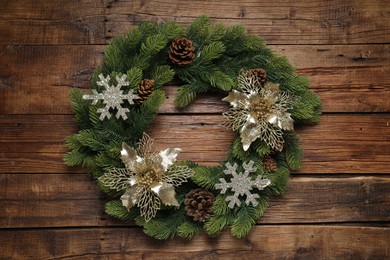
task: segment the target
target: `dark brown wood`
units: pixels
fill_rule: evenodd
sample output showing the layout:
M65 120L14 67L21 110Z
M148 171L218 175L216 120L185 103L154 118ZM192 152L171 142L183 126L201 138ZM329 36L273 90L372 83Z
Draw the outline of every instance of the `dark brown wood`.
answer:
M197 16L205 14L210 16L212 20L226 24L242 23L250 33L261 35L270 43L277 44L330 44L389 43L390 20L388 13L390 8L385 1L350 1L336 0L331 2L302 0L292 3L281 0L275 1L226 1L222 6L220 1L191 1L191 7L179 0L169 1L114 1L106 0L97 2L84 0L52 1L48 4L45 0L36 1L32 0L26 1L17 0L10 3L3 1L0 5L2 12L0 16L0 34L1 44L99 44L105 43L117 34L121 34L143 21L152 20L159 22L173 20L186 25L192 22Z
M6 230L0 231L0 241L3 248L2 254L3 258L22 259L40 258L83 259L102 259L106 258L115 259L159 259L163 258L177 259L256 259L260 257L268 259L379 259L385 259L389 257L388 249L390 233L389 228L351 226L287 225L269 226L257 226L246 239L234 239L226 231L220 238L214 239L201 236L190 241L179 239L163 241L157 241L144 236L139 229L127 228L114 228L60 229Z
M376 115L323 115L318 125L301 126L297 128L305 154L302 167L299 173L312 174L337 174L341 173L358 174L390 174L390 163L389 144L390 136L389 115L378 114ZM76 133L77 129L72 117L68 115L57 116L49 115L33 115L13 116L1 116L0 127L1 143L0 171L16 173L41 173L86 172L80 168L68 168L63 163L63 155L67 150L64 146L64 141L66 136ZM205 165L217 165L226 158L226 152L234 137L234 133L220 126L221 115L159 115L150 131L151 136L156 139L156 149L164 149L168 147L181 147L180 159L192 160Z
M390 201L390 18L390 4L386 1L301 0L293 1L254 1L250 0L228 1L190 1L168 0L154 1L26 0L0 1L0 157L0 259L202 259L390 259L389 207ZM66 167L63 162L65 137L77 132L68 98L69 89L76 87L88 92L92 71L102 63L105 47L115 35L124 33L145 20L161 22L171 20L187 26L200 14L208 14L212 21L228 25L242 23L250 33L263 37L276 53L287 56L300 73L308 76L311 83L310 88L321 97L324 112L318 125L297 127L305 153L304 164L301 170L293 174L286 193L281 197L271 199L270 206L246 239L233 239L227 231L214 240L203 235L189 241L180 240L156 241L143 234L141 228L112 219L104 213L104 203L107 199L97 188L91 176L82 167ZM188 108L178 109L172 105L177 86L166 86L167 99L150 133L154 137L158 148L175 147L184 148L179 158L193 160L205 165L216 165L225 159L225 152L234 137L233 133L220 127L221 114L227 107L218 95L202 95Z
M7 209L0 212L0 228L15 228L70 227L77 226L82 227L127 225L108 216L104 213L104 204L106 199L98 189L89 175L81 174L3 174L0 181L0 208ZM377 222L387 221L390 213L390 179L385 177L306 178L298 177L292 177L286 193L280 197L272 197L265 215L257 222L261 224L318 223Z
M72 113L68 98L68 92L73 87L88 89L90 85L90 78L94 69L102 63L104 46L89 45L74 46L0 46L0 53L4 63L10 64L0 68L0 97L4 104L0 108L0 114L47 114L49 110L51 114L68 114ZM390 50L388 45L379 45L333 45L329 46L311 45L296 46L284 45L271 46L278 54L287 56L297 68L299 73L307 75L311 82L310 88L321 97L324 112L390 112L390 100L382 97L390 96L390 73L384 73L390 69L386 66L390 61ZM185 112L196 113L219 113L227 107L220 100L223 96L202 96L196 100L195 104L183 110L178 110L173 104L176 87L165 87L168 98L160 112L169 113ZM370 78L369 83L366 78Z

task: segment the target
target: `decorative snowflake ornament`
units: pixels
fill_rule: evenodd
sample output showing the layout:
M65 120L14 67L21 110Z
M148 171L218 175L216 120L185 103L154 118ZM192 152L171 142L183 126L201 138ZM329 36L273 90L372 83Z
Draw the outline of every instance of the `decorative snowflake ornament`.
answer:
M249 206L251 203L254 207L258 205L257 199L259 198L259 195L255 193L251 193L252 189L255 188L262 190L271 184L271 180L262 178L262 176L258 176L254 181L249 175L251 173L256 172L256 168L253 167L254 162L252 160L247 163L243 163L244 173L237 173L237 164L232 165L228 162L225 164L226 168L223 172L227 175L232 175L230 182L226 182L224 178L219 179L220 183L216 184L215 188L221 190L221 194L225 194L229 188L233 193L233 195L227 196L225 201L229 202L228 207L233 209L235 205L240 206L241 202L239 196L247 195L246 196L245 204Z
M99 100L103 100L105 107L104 108L100 108L96 111L101 114L100 115L99 119L103 121L106 116L108 120L111 119L110 108L117 109L116 117L118 120L121 116L124 121L128 118L126 114L130 109L121 106L126 99L130 105L134 104L134 99L138 98L139 95L133 94L133 89L129 90L127 94L124 94L120 87L124 86L128 86L129 82L126 81L127 74L125 74L120 77L116 75L116 79L117 85L115 86L109 84L110 76L104 77L103 74L99 74L100 81L96 82L99 86L103 86L105 89L102 93L98 93L94 88L91 95L83 95L83 99L88 100L93 100L92 104L96 105Z

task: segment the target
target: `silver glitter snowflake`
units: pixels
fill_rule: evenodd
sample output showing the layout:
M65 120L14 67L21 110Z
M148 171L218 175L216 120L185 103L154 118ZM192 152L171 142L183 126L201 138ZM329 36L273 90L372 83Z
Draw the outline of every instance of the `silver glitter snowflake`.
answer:
M125 120L128 118L126 114L129 110L128 108L122 107L124 100L128 101L130 105L134 104L134 99L138 98L139 95L133 94L133 89L129 90L127 94L124 94L120 87L124 86L128 86L129 82L126 81L127 74L125 74L120 77L116 75L116 79L117 85L115 86L109 84L110 76L104 77L103 74L99 74L100 81L96 82L100 86L102 86L106 89L99 93L94 89L91 95L83 95L83 99L88 100L93 100L92 104L96 105L99 100L103 100L103 104L106 106L97 110L100 115L99 119L103 121L106 116L109 120L111 117L110 108L117 109L116 117L118 120L121 116Z
M258 176L254 181L249 175L251 173L256 172L256 168L253 167L254 163L252 160L247 163L243 163L244 173L237 173L237 164L232 165L228 162L225 164L226 168L223 172L227 175L232 175L230 182L226 182L224 178L219 179L220 183L216 184L215 188L221 190L221 194L225 194L229 188L230 188L233 193L234 194L226 197L226 201L229 202L228 207L233 209L235 205L240 206L241 202L239 196L247 195L246 196L245 204L249 206L251 203L254 207L258 205L257 199L259 198L259 195L255 193L251 193L252 189L255 188L262 190L271 184L271 180L262 178L262 176Z

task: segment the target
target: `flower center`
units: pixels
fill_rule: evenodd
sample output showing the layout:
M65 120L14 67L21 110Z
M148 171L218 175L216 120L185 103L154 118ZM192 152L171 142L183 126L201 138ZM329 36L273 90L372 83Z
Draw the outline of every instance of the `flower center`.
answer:
M156 163L153 163L146 161L137 169L136 178L138 185L145 186L149 188L150 188L158 184L161 180L164 174L164 171L160 164Z
M265 98L261 96L256 96L249 102L251 102L251 106L250 115L257 120L268 118L274 109L275 101L273 98Z

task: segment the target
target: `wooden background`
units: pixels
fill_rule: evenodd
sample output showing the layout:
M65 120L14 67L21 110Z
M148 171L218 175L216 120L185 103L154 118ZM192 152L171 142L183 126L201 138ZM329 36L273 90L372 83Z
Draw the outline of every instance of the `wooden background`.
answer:
M236 1L166 0L153 1L143 0L125 1L91 0L0 0L0 259L119 259L123 258L166 259L299 259L384 259L390 256L390 2L381 0L330 1L314 0L267 1L245 0ZM104 47L115 35L123 33L145 20L164 21L173 19L182 24L189 24L199 15L206 13L215 21L229 25L241 22L249 32L265 38L270 47L278 53L286 55L301 73L309 76L312 90L319 95L323 103L323 114L319 125L298 128L305 153L303 168L292 175L287 194L282 197L272 199L264 216L246 239L236 240L227 232L217 239L200 236L191 241L176 239L164 242L147 238L138 227L113 220L104 213L104 197L84 169L65 167L62 160L65 151L64 138L77 131L67 96L72 87L88 90L92 70L102 62ZM233 134L219 127L220 113L227 107L216 97L202 97L187 109L179 112L171 105L175 88L167 87L168 99L151 132L159 146L182 147L181 159L191 159L203 164L215 165L222 159Z

